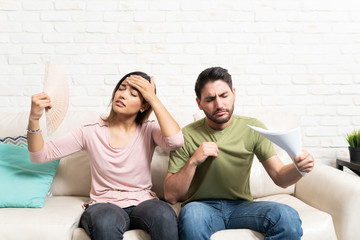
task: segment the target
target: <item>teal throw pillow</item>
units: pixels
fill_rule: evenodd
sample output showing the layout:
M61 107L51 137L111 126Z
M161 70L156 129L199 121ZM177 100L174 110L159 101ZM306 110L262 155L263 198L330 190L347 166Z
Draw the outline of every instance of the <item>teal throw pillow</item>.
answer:
M16 146L9 144L0 144L0 207L11 207L18 208L22 207L31 208L39 208L43 207L46 196L49 190L59 163L59 160L43 164L38 164L30 162L27 148Z

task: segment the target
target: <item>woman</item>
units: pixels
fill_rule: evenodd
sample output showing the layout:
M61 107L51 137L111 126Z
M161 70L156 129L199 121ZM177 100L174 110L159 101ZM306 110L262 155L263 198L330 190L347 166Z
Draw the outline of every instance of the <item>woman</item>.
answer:
M152 239L178 239L178 231L176 214L168 204L158 199L152 189L150 165L154 149L157 145L167 150L175 150L183 145L183 137L179 126L162 104L156 95L153 79L141 72L133 72L124 76L115 87L112 96L112 107L108 117L91 123L82 125L63 137L45 144L39 129L39 121L44 109L51 108L51 100L46 93L40 93L32 96L32 102L28 128L28 147L30 154L30 161L38 163L44 163L58 159L78 151L84 150L89 152L92 178L90 195L91 201L86 206L80 220L80 225L92 239L123 239L124 232L129 229L142 229L149 233ZM156 114L157 121L147 121L152 110Z

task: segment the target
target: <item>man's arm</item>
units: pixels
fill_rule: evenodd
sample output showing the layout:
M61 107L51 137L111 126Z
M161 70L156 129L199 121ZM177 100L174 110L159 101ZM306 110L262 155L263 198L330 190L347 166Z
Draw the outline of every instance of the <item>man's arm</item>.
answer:
M290 164L284 165L277 155L269 158L262 163L267 172L276 185L285 188L291 185L296 183L302 176L298 171L309 173L313 169L314 165L314 160L311 154L305 151L302 152L302 153L294 158L294 161L297 166L299 171L296 168L294 164Z
M210 156L217 157L219 152L217 145L213 142L203 142L191 157L180 171L176 173L172 173L168 172L165 178L164 183L164 197L167 202L174 204L180 199L185 196L189 188L193 178L195 174L196 168L201 164Z

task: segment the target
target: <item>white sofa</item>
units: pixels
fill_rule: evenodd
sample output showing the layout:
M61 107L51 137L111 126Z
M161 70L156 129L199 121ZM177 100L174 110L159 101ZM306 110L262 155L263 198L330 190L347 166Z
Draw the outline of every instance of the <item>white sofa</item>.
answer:
M332 167L317 163L314 170L293 186L282 189L273 184L261 165L255 158L251 174L251 190L256 201L269 200L285 203L295 208L300 214L304 234L302 239L307 240L331 239L350 240L360 239L360 229L357 225L360 221L360 178L338 170ZM82 229L78 227L79 219L83 211L81 205L89 200L90 176L88 159L85 152L79 152L61 160L50 190L54 197L46 197L44 208L0 208L0 239L6 240L15 239L34 239L38 240L55 239L62 239L85 240L90 239ZM0 137L24 135L28 119L28 113L1 113L0 124ZM168 159L168 153L157 148L154 155L152 165L153 189L161 199L163 195L163 180L167 171ZM48 139L55 138L62 135L81 123L91 119L98 119L98 114L91 112L68 112L67 116L59 129ZM211 240L246 239L263 239L262 235L257 232L246 230L227 230L218 232L212 235ZM281 122L281 128L292 127L289 123L294 124L295 120L292 116L283 115L276 119L270 119L267 113L258 116L270 129L279 125L279 118ZM125 233L125 240L150 240L149 235L141 230L132 230ZM279 156L289 161L287 155L281 150L277 149ZM172 206L178 214L180 210L180 202ZM43 134L46 139L45 125L42 121Z

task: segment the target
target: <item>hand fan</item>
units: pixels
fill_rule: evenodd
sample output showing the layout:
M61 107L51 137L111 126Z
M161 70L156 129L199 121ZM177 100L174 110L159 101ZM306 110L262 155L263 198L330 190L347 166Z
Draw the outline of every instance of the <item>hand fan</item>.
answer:
M47 93L51 100L52 107L51 109L47 109L45 113L46 117L47 133L48 136L52 134L59 127L63 120L66 114L68 108L69 100L69 89L67 79L62 70L59 66L52 62L47 62L45 70L44 88L44 92Z

